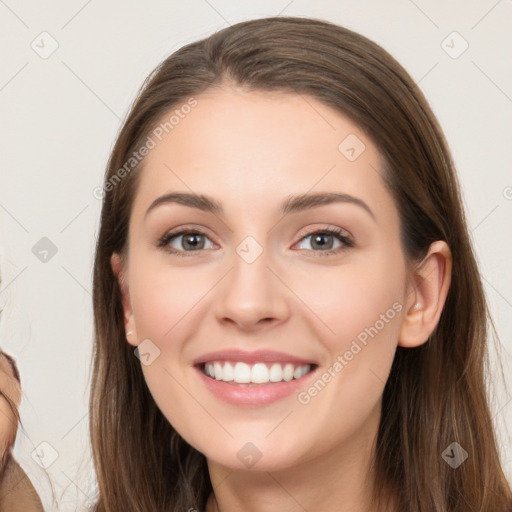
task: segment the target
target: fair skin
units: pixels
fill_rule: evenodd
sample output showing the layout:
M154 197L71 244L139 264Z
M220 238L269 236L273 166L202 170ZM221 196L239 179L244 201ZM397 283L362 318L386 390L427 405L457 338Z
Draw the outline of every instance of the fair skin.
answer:
M382 164L379 153L365 133L345 117L313 98L281 93L248 92L230 85L195 97L199 104L146 156L130 219L128 260L124 262L114 253L111 265L121 285L128 343L136 346L148 338L161 352L151 364L142 366L146 382L160 410L187 442L206 456L214 491L207 503L207 512L333 511L362 512L373 510L369 498L369 481L365 479L372 457L380 416L381 398L397 346L414 347L424 343L438 322L450 283L451 257L445 242L433 244L424 260L411 267L400 245L398 209L380 177ZM393 314L359 352L306 404L298 402L297 393L262 406L238 406L222 401L205 386L192 362L207 352L233 348L249 351L261 349L280 351L315 362L319 367L303 378L300 391L307 391L350 347L364 329L374 325L395 304ZM345 193L365 203L339 202L281 214L277 208L291 195L324 192ZM145 213L156 198L171 192L192 192L209 196L222 204L224 212L215 214L176 203L165 203ZM199 250L191 249L182 235L173 239L166 246L186 254L184 258L158 247L160 237L179 227L203 231ZM351 133L365 143L365 150L351 162L337 147ZM325 228L338 228L354 243L348 247L334 235L324 235L324 241L335 253L324 256L312 233L325 233ZM251 264L239 255L236 247L250 235L264 251ZM250 468L236 455L250 441L262 457Z

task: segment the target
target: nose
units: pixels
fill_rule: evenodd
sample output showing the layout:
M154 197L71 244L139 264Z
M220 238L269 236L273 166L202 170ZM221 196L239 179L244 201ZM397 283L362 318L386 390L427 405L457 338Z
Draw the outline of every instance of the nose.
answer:
M227 325L236 326L239 330L248 331L266 328L270 325L277 325L285 321L289 315L289 301L290 293L279 277L279 272L275 269L267 256L267 252L264 250L255 261L249 262L235 252L231 269L221 283L217 294L215 308L215 315L218 321Z

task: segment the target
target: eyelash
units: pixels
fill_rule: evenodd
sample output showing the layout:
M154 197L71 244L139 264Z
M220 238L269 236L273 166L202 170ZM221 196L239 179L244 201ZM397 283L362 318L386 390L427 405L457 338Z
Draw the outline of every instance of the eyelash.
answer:
M354 244L350 238L346 236L344 231L338 228L321 228L303 235L300 239L299 242L308 237L319 234L330 235L334 236L344 245L335 249L320 251L315 251L311 249L306 249L316 253L321 257L333 255L349 248L354 247ZM196 229L182 229L178 231L166 233L163 237L158 240L158 247L167 252L180 257L186 257L194 255L199 252L201 252L201 249L193 251L182 251L169 248L168 244L175 238L187 234L195 234L204 236L208 238L208 234Z

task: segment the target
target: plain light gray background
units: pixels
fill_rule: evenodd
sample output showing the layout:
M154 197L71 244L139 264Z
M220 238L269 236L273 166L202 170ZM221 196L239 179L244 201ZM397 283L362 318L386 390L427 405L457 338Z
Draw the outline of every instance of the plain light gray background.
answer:
M4 309L0 339L2 347L17 358L23 382L22 422L14 453L40 492L47 510L82 510L95 489L88 440L88 371L92 344L91 269L101 203L91 193L101 182L105 165L120 124L142 81L160 61L177 48L238 21L278 14L316 17L344 25L373 39L400 61L424 91L445 132L460 175L470 227L486 289L502 345L502 352L509 388L512 347L512 294L511 249L512 187L510 142L512 138L512 95L510 23L512 8L511 0L453 1L399 0L387 1L260 1L194 0L187 2L56 1L50 2L0 0L0 89L1 125L0 241L2 281L0 299ZM512 479L512 441L504 426L512 424L512 398L502 385L496 386L493 413L500 436L506 473ZM46 236L58 251L43 262L37 245ZM44 472L32 450L38 448L41 461L49 467Z

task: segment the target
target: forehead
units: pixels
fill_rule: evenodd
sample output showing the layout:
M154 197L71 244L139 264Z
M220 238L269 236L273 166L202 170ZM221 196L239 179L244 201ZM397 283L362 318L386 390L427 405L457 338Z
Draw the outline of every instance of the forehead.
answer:
M195 103L185 102L165 113L151 135L155 144L144 160L133 212L147 208L157 196L173 191L190 191L216 197L224 204L231 204L234 209L246 208L250 205L278 205L286 195L330 190L359 196L367 202L386 203L392 200L381 178L382 162L377 149L362 130L345 116L312 97L279 92L249 91L234 87L211 90L194 97ZM195 104L192 108L181 108L186 104Z

